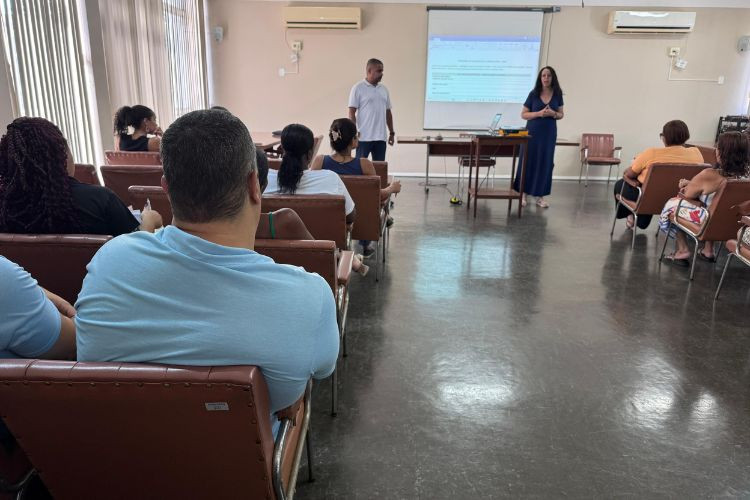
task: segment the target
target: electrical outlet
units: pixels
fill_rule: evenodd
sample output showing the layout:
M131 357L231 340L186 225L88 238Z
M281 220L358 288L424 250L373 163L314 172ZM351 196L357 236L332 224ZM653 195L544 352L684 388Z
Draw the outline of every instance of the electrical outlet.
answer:
M296 40L292 42L292 50L296 52L300 52L302 50L303 42L300 40Z
M723 75L718 77L717 82L719 85L723 85L725 81L725 77Z
M278 70L278 73L279 77L284 77L286 74L286 69L282 67L281 66Z
M679 55L680 53L680 48L678 47L673 47L669 48L669 53L668 53L670 57L675 57Z

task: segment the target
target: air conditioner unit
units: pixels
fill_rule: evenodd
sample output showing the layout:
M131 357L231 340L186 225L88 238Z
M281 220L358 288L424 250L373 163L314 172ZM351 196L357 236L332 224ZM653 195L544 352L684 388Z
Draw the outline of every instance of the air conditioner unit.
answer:
M693 30L696 16L696 12L663 12L641 11L611 11L609 20L608 34L619 33L687 33Z
M284 7L283 12L285 24L286 28L329 29L361 29L361 9L357 7L303 7L294 6L290 7Z

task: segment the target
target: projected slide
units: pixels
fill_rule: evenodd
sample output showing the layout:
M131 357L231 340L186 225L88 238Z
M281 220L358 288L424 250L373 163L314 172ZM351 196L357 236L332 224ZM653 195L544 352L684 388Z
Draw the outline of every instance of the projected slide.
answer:
M536 77L541 39L536 37L436 36L430 36L428 44L428 57L426 95L426 101L456 102L523 103Z
M540 63L540 55L544 45L543 36L544 13L537 10L519 10L428 7L427 56L425 78L424 109L424 129L443 130L487 130L496 114L501 114L500 126L506 128L521 128L527 123L521 117L522 106L535 83Z

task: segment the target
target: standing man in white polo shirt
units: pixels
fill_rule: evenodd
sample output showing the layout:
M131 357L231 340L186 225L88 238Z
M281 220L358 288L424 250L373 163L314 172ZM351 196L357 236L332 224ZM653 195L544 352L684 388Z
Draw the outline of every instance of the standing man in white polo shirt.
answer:
M357 151L357 157L366 158L372 153L372 161L385 161L386 139L389 146L393 146L395 135L389 93L385 86L380 83L383 76L383 62L374 58L367 61L366 70L366 78L353 86L350 93L349 102L349 118L356 123L360 136Z

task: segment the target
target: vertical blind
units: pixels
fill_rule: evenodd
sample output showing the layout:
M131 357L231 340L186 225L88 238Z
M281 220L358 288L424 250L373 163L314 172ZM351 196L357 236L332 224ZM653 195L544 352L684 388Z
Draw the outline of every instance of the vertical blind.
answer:
M66 136L76 162L94 163L95 158L94 149L90 91L86 81L80 11L76 0L0 0L0 21L6 52L5 57L9 63L11 90L14 99L12 104L15 116L36 116L45 118L56 124Z
M201 6L198 0L163 0L163 7L165 22L166 44L169 57L172 94L173 116L176 118L190 111L206 107L206 95L203 76L204 72L204 61L201 40L202 27Z

